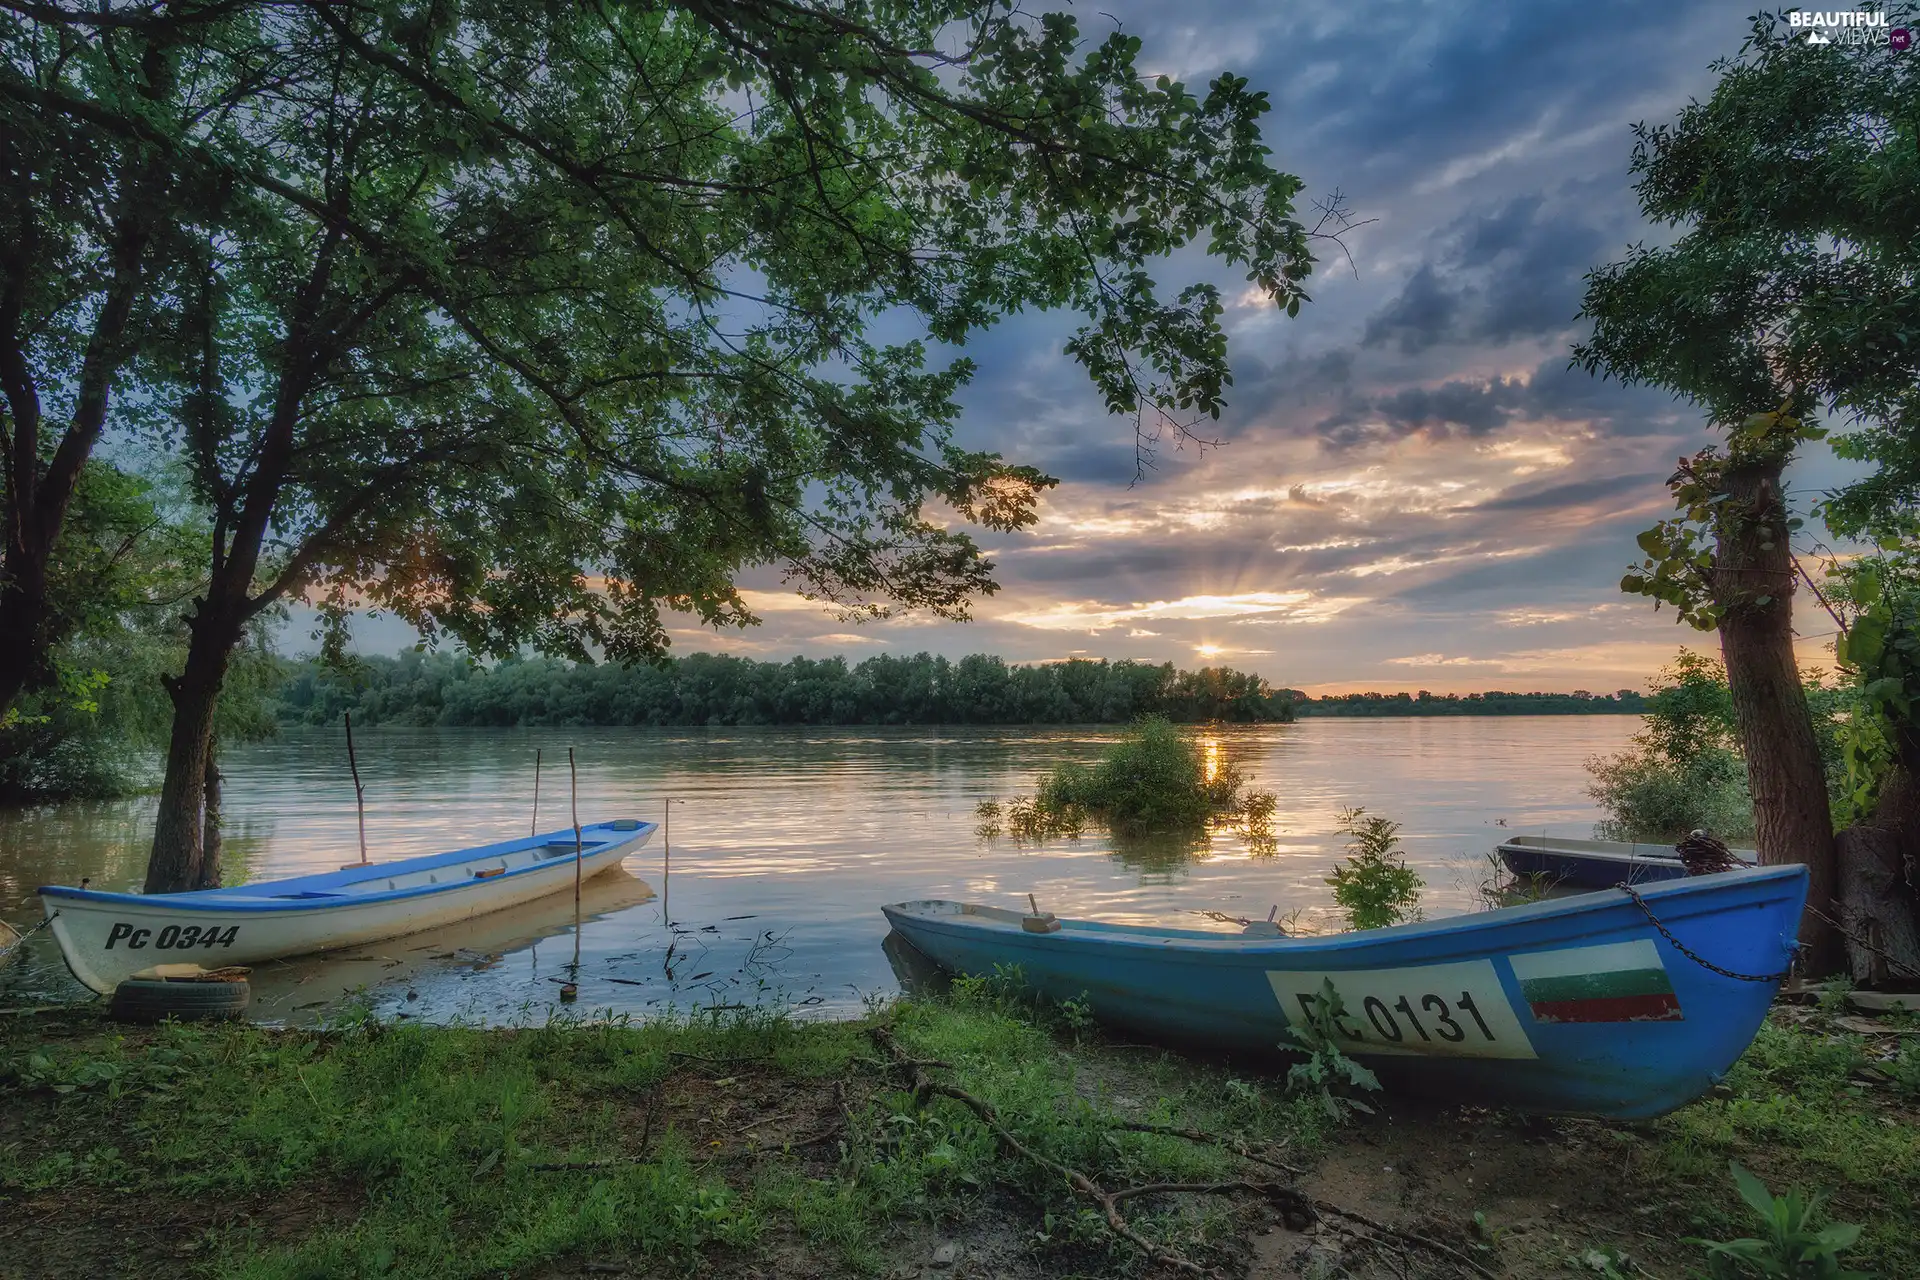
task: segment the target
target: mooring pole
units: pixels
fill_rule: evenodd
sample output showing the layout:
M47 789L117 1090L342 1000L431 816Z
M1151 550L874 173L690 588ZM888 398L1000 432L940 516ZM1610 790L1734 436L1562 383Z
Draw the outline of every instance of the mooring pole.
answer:
M570 778L571 812L576 848L574 960L576 977L579 962L580 946L582 866L582 837L577 808L577 772L573 748L569 747L568 755Z
M357 760L354 748L350 713L343 713L351 774L356 794L356 802L360 859L362 865L368 862L364 815L364 794L363 787L357 768Z
M533 798L533 812L530 824L530 837L537 835L539 793L541 765L541 749L536 747L536 768Z

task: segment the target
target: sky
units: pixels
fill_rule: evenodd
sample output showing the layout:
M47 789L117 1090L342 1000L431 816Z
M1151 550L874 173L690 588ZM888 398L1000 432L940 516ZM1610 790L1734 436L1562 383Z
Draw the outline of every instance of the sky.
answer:
M1568 367L1585 272L1666 233L1642 222L1628 176L1634 121L1663 121L1713 87L1712 61L1736 53L1749 27L1743 3L1330 5L1212 0L1073 6L1085 34L1102 39L1115 25L1143 39L1142 67L1202 87L1223 70L1245 76L1273 100L1264 132L1276 166L1305 179L1304 204L1338 191L1361 225L1315 269L1310 303L1291 321L1224 273L1234 378L1216 449L1166 449L1136 485L1131 420L1107 416L1082 371L1061 352L1072 317L1023 314L968 345L980 371L964 393L960 440L1059 476L1033 530L989 537L1000 587L964 625L911 617L853 625L781 589L777 573L750 578L747 598L764 622L746 633L675 627L675 651L720 650L754 657L991 652L1019 662L1085 656L1234 666L1303 690L1640 689L1681 644L1712 642L1617 588L1639 532L1671 509L1663 482L1677 458L1711 442L1695 411L1657 390L1624 388ZM1795 470L1801 507L1845 473L1818 445ZM1799 608L1803 660L1820 661L1832 627L1814 608ZM394 623L360 625L358 647L387 652L410 639ZM1162 283L1215 270L1191 255L1167 264Z

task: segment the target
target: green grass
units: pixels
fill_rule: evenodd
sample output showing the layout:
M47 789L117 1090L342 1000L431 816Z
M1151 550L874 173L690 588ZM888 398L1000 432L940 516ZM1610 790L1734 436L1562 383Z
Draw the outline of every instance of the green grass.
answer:
M824 1272L884 1275L914 1240L991 1220L1044 1274L1143 1275L1146 1267L1058 1177L1008 1154L970 1110L941 1096L917 1106L862 1022L801 1024L744 1014L667 1024L567 1021L516 1032L353 1021L319 1033L234 1026L129 1032L88 1015L0 1021L0 1205L23 1220L56 1221L72 1254L26 1255L0 1232L0 1275L94 1276L102 1256L131 1272L253 1280L350 1277L535 1277L591 1259L629 1263L649 1274L734 1276L802 1254ZM1100 1040L1077 1003L1034 1008L1009 977L959 982L947 998L899 1003L880 1015L909 1054L946 1063L937 1075L981 1097L1029 1147L1110 1187L1248 1176L1248 1169L1221 1147L1116 1127L1122 1118L1192 1128L1253 1145L1286 1143L1286 1160L1307 1166L1332 1142L1386 1142L1427 1110L1339 1127L1312 1096L1289 1096L1278 1072L1257 1073ZM1629 1224L1667 1236L1669 1257L1705 1261L1678 1238L1751 1234L1726 1170L1735 1159L1781 1191L1794 1184L1831 1191L1831 1216L1867 1227L1848 1263L1890 1277L1920 1275L1920 1150L1898 1060L1871 1086L1856 1082L1864 1044L1820 1013L1803 1024L1770 1023L1716 1094L1650 1126L1592 1126L1603 1162L1624 1163L1670 1211L1584 1224L1590 1236ZM1139 1198L1127 1210L1141 1231L1207 1265L1229 1263L1249 1205L1208 1198ZM120 1233L145 1216L200 1239L189 1265L152 1233ZM1393 1163L1390 1144L1369 1160Z
M949 1099L916 1108L860 1023L807 1023L748 1015L719 1020L642 1025L565 1022L518 1032L357 1022L322 1034L181 1026L135 1035L92 1020L48 1036L23 1019L0 1031L0 1103L14 1123L0 1130L0 1191L82 1207L96 1199L149 1198L168 1205L258 1200L260 1217L288 1212L301 1229L228 1228L215 1231L202 1274L243 1280L360 1276L440 1278L529 1274L542 1263L571 1257L644 1259L676 1271L716 1248L751 1257L777 1241L798 1244L855 1272L883 1271L886 1245L902 1224L963 1219L989 1196L1018 1197L1035 1247L1128 1261L1063 1185L1003 1153L980 1120ZM1120 1110L1059 1037L1066 1026L986 987L964 988L953 1000L895 1006L890 1025L910 1052L952 1063L951 1079L989 1101L1037 1149L1109 1182L1199 1179L1225 1174L1230 1156L1180 1139L1113 1129ZM1146 1065L1129 1116L1284 1133L1307 1113L1269 1102L1255 1087ZM841 1116L842 1102L855 1119L831 1144L741 1157L730 1131L758 1111L808 1113L793 1129L815 1131ZM1174 1244L1203 1247L1227 1229L1218 1205L1146 1217ZM745 1088L758 1102L711 1129L699 1125ZM632 1157L656 1094L666 1100L643 1162ZM603 1167L552 1171L537 1165L613 1159Z
M1778 1193L1793 1185L1830 1191L1829 1217L1865 1226L1860 1242L1844 1259L1850 1267L1890 1277L1920 1276L1920 1133L1912 1097L1897 1080L1864 1082L1855 1076L1866 1065L1863 1037L1835 1028L1826 1017L1815 1017L1802 1026L1771 1020L1727 1077L1724 1092L1696 1103L1659 1122L1656 1177L1709 1189L1710 1194L1690 1198L1692 1221L1684 1224L1688 1234L1720 1239L1753 1234L1754 1226L1734 1195L1727 1164L1733 1159L1757 1173Z

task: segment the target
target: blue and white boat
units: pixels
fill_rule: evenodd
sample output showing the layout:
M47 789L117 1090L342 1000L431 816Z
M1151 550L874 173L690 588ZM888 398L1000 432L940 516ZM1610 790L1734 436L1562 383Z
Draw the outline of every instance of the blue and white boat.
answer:
M1176 1044L1270 1053L1297 1044L1288 1029L1307 1025L1329 980L1345 1005L1336 1044L1375 1070L1389 1087L1530 1110L1634 1118L1663 1114L1705 1093L1749 1046L1789 965L1808 885L1804 866L1779 866L1581 895L1427 922L1320 936L1274 937L1271 925L1252 925L1247 935L1066 920L950 901L905 902L883 908L889 920L911 945L946 971L978 975L1017 965L1027 984L1048 998L1085 1000L1103 1021ZM1754 979L1726 977L1709 965Z
M1495 851L1513 874L1557 886L1577 888L1606 888L1622 882L1636 884L1687 878L1688 870L1672 846L1538 836L1517 836L1498 845ZM1738 860L1750 866L1759 862L1754 850L1728 850Z
M559 892L611 868L648 841L658 824L626 818L582 827L577 848L573 828L511 841L390 862L350 866L338 871L201 891L147 895L55 886L42 887L38 894L69 969L80 982L103 995L137 972L164 963L198 963L207 968L241 965L359 945L451 924Z

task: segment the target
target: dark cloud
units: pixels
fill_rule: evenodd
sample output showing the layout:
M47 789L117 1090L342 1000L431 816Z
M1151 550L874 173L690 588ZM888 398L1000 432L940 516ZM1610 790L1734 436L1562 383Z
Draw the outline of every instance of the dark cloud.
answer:
M1064 549L1000 557L1003 580L1045 584L1067 596L1128 595L1129 587L1114 591L1115 582L1162 577L1170 581L1183 579L1213 562L1211 553L1225 550L1224 546L1164 540L1144 542L1108 540L1107 546L1082 549Z
M1445 343L1471 347L1530 339L1563 345L1574 326L1583 295L1585 274L1603 261L1612 242L1608 233L1584 219L1571 200L1550 201L1536 193L1518 196L1461 219L1436 237L1431 257L1415 271L1401 291L1368 319L1362 338L1363 347L1395 346L1405 356Z
M1528 377L1484 381L1450 380L1434 388L1414 386L1368 396L1348 395L1333 412L1320 419L1314 429L1329 446L1340 448L1387 442L1417 434L1436 440L1456 435L1482 437L1516 421L1579 422L1613 436L1692 435L1699 417L1659 388L1631 387L1587 373L1556 354L1541 362Z
M1436 440L1458 434L1483 437L1509 422L1528 402L1528 386L1520 379L1494 379L1484 382L1453 380L1434 388L1414 386L1371 398L1350 402L1320 422L1317 429L1330 446L1345 447L1400 438L1418 433Z
M1550 510L1585 505L1622 494L1661 492L1663 476L1655 473L1642 473L1583 480L1541 487L1517 487L1489 500L1456 509L1461 511L1486 512Z
M1435 574L1388 597L1409 604L1457 604L1467 599L1496 602L1518 607L1576 600L1617 600L1617 581L1635 555L1633 538L1646 525L1643 519L1631 517L1601 523L1576 540L1544 546L1535 553L1488 558Z
M1416 354L1442 341L1455 330L1463 304L1462 290L1448 284L1443 284L1431 263L1422 265L1397 296L1369 320L1362 338L1362 346L1396 345L1402 354Z
M1570 365L1566 358L1555 357L1542 361L1529 380L1529 409L1537 417L1567 421L1585 421L1605 429L1609 435L1628 436L1672 434L1697 428L1702 417L1662 389L1642 386L1629 387Z

